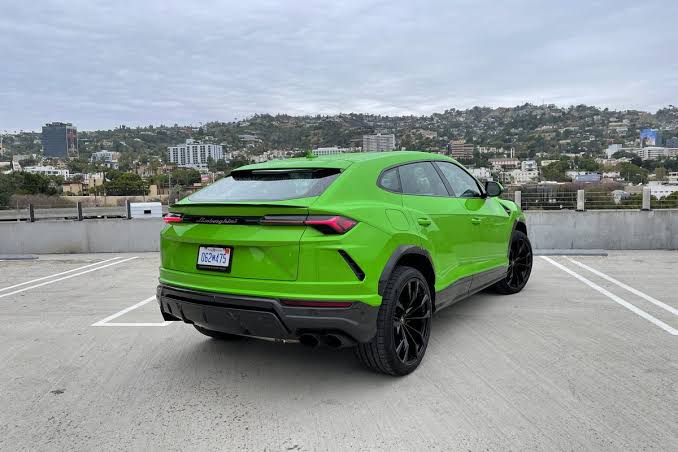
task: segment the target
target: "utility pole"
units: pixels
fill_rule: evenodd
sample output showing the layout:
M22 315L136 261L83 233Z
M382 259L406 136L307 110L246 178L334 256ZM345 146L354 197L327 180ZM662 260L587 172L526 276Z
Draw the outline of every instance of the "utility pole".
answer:
M171 179L171 171L168 175L168 207L171 203L171 194L172 190Z

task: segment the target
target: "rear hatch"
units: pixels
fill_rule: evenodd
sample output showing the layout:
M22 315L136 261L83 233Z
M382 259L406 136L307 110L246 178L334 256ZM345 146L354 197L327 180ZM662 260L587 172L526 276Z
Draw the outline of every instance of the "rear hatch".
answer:
M168 224L162 234L162 268L188 273L207 274L222 278L244 278L287 281L297 280L300 240L306 227L304 222L308 216L310 207L317 198L340 174L341 168L257 168L235 171L231 175L173 205L170 216L165 220ZM215 258L228 263L228 267L204 265L205 253L221 249L229 256Z

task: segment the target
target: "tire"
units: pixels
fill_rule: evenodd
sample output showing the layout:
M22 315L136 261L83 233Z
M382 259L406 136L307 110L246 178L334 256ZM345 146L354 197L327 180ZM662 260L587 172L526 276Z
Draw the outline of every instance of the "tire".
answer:
M242 338L242 336L210 330L204 328L197 325L193 325L197 331L205 335L215 339L222 340L237 340Z
M377 319L377 331L375 336L370 342L358 344L356 351L358 359L371 370L394 376L404 376L415 370L423 359L428 343L431 327L432 300L429 286L422 273L411 267L401 266L394 270L386 286ZM416 295L410 295L416 291Z
M514 294L519 292L524 288L528 281L531 274L533 259L532 248L529 239L525 233L517 230L513 232L509 248L509 267L505 278L495 284L491 289L500 294Z

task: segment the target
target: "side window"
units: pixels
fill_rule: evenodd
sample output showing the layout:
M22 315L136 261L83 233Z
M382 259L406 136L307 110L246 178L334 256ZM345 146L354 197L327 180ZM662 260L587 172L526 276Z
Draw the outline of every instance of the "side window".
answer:
M386 190L399 193L401 191L400 186L400 182L398 174L397 168L392 168L382 173L382 174L379 180L378 185Z
M449 195L443 183L433 165L428 161L404 165L399 167L400 178L402 185L402 192L406 194L437 196L447 196Z
M449 184L453 191L455 197L468 198L481 197L482 194L475 179L458 166L454 164L446 162L436 162L436 164Z

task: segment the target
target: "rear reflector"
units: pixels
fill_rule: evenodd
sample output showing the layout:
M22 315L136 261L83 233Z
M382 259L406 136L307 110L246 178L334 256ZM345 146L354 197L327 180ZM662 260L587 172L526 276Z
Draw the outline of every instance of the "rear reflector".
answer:
M163 217L163 221L168 224L173 223L181 223L183 218L181 214L177 214L169 213Z
M319 301L297 300L282 300L281 302L284 306L295 307L303 307L326 308L346 308L351 307L353 303L351 302L325 301Z

